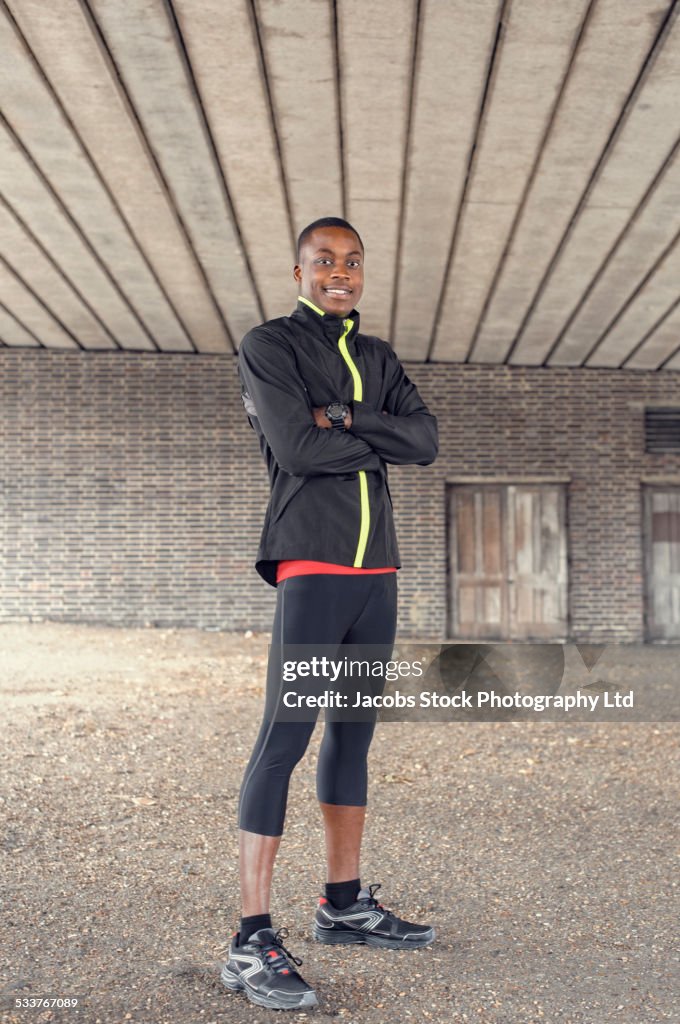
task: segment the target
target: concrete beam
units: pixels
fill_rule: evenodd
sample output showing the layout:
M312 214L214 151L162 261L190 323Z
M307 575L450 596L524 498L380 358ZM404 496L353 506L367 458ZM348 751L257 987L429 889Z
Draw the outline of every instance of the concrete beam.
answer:
M435 318L446 272L448 255L464 186L489 61L495 38L499 5L498 0L486 0L473 4L443 4L433 0L422 0L421 33L414 86L413 115L407 158L403 219L403 234L398 255L398 275L393 343L401 357L407 359L426 359L435 325Z
M72 338L51 310L42 302L38 300L27 285L11 271L4 259L0 256L0 294L4 306L22 324L46 347L72 350L78 348L76 341Z
M657 333L649 339L653 355L658 357L659 352L676 353L663 368L667 370L680 371L680 304L673 311L659 328ZM637 358L631 361L629 365L631 369L636 369L641 366L645 367L646 363L643 356L642 362L638 362Z
M0 199L0 235L6 260L22 279L26 281L84 348L105 350L117 347L115 341L111 338L74 288L63 276L17 219L12 215L9 208Z
M347 180L347 217L359 229L366 251L366 273L365 296L361 303L362 330L389 339L395 278L399 216L402 199L402 171L405 152L415 8L414 0L374 0L368 4L360 0L345 0L339 7L339 40L342 101L342 122Z
M667 246L672 243L678 228L677 212L680 208L680 151L676 153L645 203L610 253L604 266L598 270L597 280L575 315L550 361L550 365L581 365L596 348L601 337L629 297L641 284ZM596 248L600 238L611 227L612 211L608 208L593 208L584 212L579 230L579 248L583 247L589 238Z
M257 16L273 100L275 117L282 151L284 172L288 187L295 237L309 223L322 216L344 216L342 157L340 149L339 105L336 84L336 67L333 5L327 0L286 0L285 5L278 0L255 0L254 6Z
M40 347L40 343L0 302L0 342L3 346L10 347Z
M180 41L163 0L141 0L132 5L121 4L118 0L92 0L91 7L125 85L149 145L161 169L188 235L201 263L215 301L234 345L245 332L262 319L262 310L258 301L225 188L223 170L215 157L202 115L200 103L184 60Z
M0 192L15 212L27 225L45 250L82 294L97 295L97 312L120 347L154 350L154 344L78 229L25 152L19 148L15 139L0 121Z
M502 360L521 330L526 315L552 259L573 218L656 35L665 10L659 11L658 0L639 0L633 5L621 5L620 0L600 0L594 7L575 58L548 138L542 151L538 169L480 327L471 360L477 362ZM512 356L510 363L522 361Z
M510 7L496 57L490 95L460 223L454 256L449 270L432 355L433 360L466 360L530 177L567 67L573 43L587 7L587 0L567 0L556 5L550 0L517 0ZM497 355L488 355L489 361L498 361Z
M222 0L174 0L174 5L188 49L205 110L229 187L241 232L267 318L288 314L295 305L296 289L292 276L294 245L288 218L284 174L278 154L251 5L245 1L226 3Z
M179 338L189 347L180 324L165 300L137 245L77 137L27 50L20 34L9 19L3 16L0 20L0 45L4 58L0 65L0 88L3 98L3 113L29 153L60 197L65 208L96 250L152 337L169 341Z
M517 361L533 363L541 362L573 310L636 216L647 191L666 161L680 134L680 25L678 21L665 41L642 87L608 158L597 180L525 328L513 358ZM625 276L628 283L636 278L642 254L663 249L669 239L680 198L680 169L677 158L674 167L668 171L639 215L634 229L637 236L625 266ZM597 335L587 329L582 315L568 329L549 361L551 365L577 364L586 357ZM601 332L626 292L610 278L586 304L593 311L597 307L595 332Z
M667 366L663 368L680 370L680 296L663 319L643 343L635 354L626 361L625 368L633 370L657 370L668 360Z
M586 366L619 367L643 336L652 330L660 319L677 300L680 289L680 239L674 245L651 274L649 278L631 298L594 352L586 362Z
M138 129L113 65L84 7L69 0L54 0L46 6L41 0L22 0L11 5L20 28L56 91L102 179L113 194L146 259L150 263L164 293L174 307L186 333L157 339L160 347L178 351L191 350L187 335L198 350L218 352L230 349L228 336L212 300L195 255L182 230L177 215ZM96 293L91 300L96 306Z

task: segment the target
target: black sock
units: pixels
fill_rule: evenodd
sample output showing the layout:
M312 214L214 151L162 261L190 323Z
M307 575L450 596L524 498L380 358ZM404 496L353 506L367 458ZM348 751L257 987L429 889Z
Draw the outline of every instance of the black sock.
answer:
M261 914L259 915L247 916L241 918L239 933L239 945L243 945L256 932L261 928L272 927L272 923L270 914Z
M337 909L344 909L354 903L361 888L360 879L358 878L347 881L330 883L326 883L325 888L325 893L326 897L333 905Z

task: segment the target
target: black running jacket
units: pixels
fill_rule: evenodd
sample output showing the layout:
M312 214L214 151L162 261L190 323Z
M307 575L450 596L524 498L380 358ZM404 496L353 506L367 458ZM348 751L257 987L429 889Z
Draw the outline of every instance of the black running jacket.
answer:
M438 452L437 421L428 410L390 345L381 339L359 333L359 314L355 309L344 319L324 312L306 299L300 298L292 315L273 319L249 331L240 345L238 363L242 398L251 426L256 430L269 473L271 492L256 560L256 569L269 584L276 586L276 563L282 559L310 559L364 568L399 567L400 561L387 477L387 463L430 465ZM348 431L318 428L311 410L336 400L349 404L353 423Z

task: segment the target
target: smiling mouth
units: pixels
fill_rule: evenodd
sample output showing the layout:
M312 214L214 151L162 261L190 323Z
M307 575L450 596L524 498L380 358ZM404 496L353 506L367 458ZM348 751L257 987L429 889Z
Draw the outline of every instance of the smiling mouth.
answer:
M351 294L351 289L331 288L325 288L323 289L326 294L341 297L347 296Z

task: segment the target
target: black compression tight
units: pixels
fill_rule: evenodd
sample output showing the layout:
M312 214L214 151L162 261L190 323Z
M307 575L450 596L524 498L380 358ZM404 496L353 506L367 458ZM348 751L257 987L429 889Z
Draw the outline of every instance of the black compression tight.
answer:
M371 660L380 655L379 644L385 661L391 657L396 628L397 594L396 571L382 574L333 575L323 574L291 577L279 583L271 644L370 645ZM266 712L242 782L239 799L238 822L240 828L257 834L279 836L283 833L289 783L293 770L304 754L315 727L316 721L269 721ZM374 720L354 722L326 721L317 764L317 797L321 802L340 805L365 806L367 801L367 756L375 726ZM272 647L267 671L267 698L277 701L282 687L281 660Z

